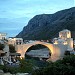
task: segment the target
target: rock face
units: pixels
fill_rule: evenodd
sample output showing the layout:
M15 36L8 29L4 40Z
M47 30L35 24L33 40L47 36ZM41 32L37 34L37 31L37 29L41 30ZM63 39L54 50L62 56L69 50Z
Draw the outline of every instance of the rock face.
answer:
M58 32L64 29L68 29L72 31L72 37L74 37L75 33L74 34L75 30L75 7L68 9L56 12L57 13L51 14L43 14L34 16L28 23L28 25L23 28L23 30L15 37L20 37L26 40L39 40L43 39L44 40L53 38L57 36L58 36Z

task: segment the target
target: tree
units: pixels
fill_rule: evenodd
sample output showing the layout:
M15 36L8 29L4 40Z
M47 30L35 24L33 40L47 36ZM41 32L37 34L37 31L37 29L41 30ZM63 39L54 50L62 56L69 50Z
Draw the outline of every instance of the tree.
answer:
M14 46L10 44L9 47L9 52L11 53L15 53L16 51Z
M21 73L23 73L27 72L27 73L32 71L34 66L32 62L31 64L31 61L26 61L24 58L20 60L20 68L19 68Z
M0 43L0 50L3 50L5 46L3 46L5 45Z
M65 51L64 55L70 55L70 51Z
M64 57L62 61L64 63L62 64L67 64L72 66L75 67L75 55L68 55Z
M55 62L49 64L48 66L38 70L32 72L32 75L75 75L75 55L69 55L65 56L62 60L59 60Z

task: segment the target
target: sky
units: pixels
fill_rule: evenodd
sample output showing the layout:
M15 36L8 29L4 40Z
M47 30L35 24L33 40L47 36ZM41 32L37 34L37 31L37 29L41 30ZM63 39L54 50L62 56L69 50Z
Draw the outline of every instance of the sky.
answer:
M3 32L8 34L8 37L12 37L16 36L19 32L21 32L24 26L26 26L29 20L36 15L41 14L52 14L56 12L61 10L70 8L75 6L75 0L0 0L0 32Z

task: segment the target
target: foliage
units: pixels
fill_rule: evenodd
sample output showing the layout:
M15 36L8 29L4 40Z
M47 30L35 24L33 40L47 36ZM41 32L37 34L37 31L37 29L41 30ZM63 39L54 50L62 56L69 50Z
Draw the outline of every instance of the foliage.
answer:
M2 65L0 65L0 69L3 70L4 66Z
M32 71L34 66L33 65L33 64L29 62L24 59L21 59L20 62L19 72L23 73L27 72L31 72Z
M70 51L65 51L64 55L70 55Z
M14 46L10 44L9 47L9 52L11 53L15 53L16 51Z
M12 66L8 66L6 65L2 67L4 68L0 68L6 73L7 72L13 73L11 74L20 73L25 73L26 72L27 73L32 71L34 66L32 64L30 61L26 61L25 59L20 59L20 65L18 67Z
M19 73L17 72L24 73L22 72L26 73L24 72L28 73L32 73L32 75L75 75L75 56L73 55L69 55L65 56L62 60L58 60L55 62L47 62L49 63L46 62L42 63L44 62L40 62L40 65L37 61L36 63L36 60L33 59L31 60L20 59L20 66L18 67L9 67L0 65L0 69L1 69L5 72L9 72L13 74L14 73ZM41 65L45 65L41 67L40 68ZM37 68L38 65L39 68Z
M18 73L19 71L19 67L16 67L4 66L3 70L5 73L10 72L12 74Z
M72 66L75 67L75 55L67 55L69 56L65 56L62 61L64 65L65 64L66 65L67 64Z
M75 75L75 56L73 55L67 55L69 56L65 56L62 60L55 61L57 62L50 63L47 67L37 70L33 72L32 71L32 75Z
M3 50L5 46L3 46L5 45L0 43L0 50Z

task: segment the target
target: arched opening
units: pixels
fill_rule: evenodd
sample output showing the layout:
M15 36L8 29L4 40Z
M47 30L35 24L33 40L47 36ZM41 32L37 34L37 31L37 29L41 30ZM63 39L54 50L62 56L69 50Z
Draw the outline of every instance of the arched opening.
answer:
M50 49L46 46L41 44L35 44L37 45L32 45L32 46L28 48L25 54L25 59L32 59L41 60L45 60L45 61L51 57L51 53Z

